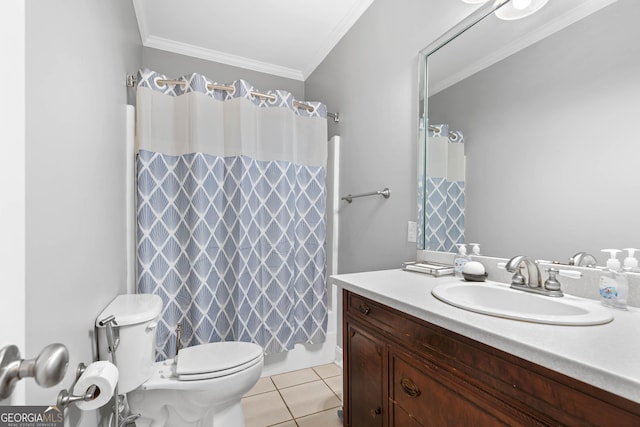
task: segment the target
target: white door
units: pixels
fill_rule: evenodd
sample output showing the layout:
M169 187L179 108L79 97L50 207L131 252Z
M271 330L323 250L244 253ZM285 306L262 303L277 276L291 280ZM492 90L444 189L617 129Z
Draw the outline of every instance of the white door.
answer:
M4 82L3 87L3 94L0 98L0 195L0 348L10 344L17 345L23 358L25 350L25 111L24 81L25 71L25 5L23 0L4 0L3 11L0 15L0 56L4 64L0 69L0 82ZM25 403L24 381L20 381L17 385L13 394L7 399L0 401L0 405Z

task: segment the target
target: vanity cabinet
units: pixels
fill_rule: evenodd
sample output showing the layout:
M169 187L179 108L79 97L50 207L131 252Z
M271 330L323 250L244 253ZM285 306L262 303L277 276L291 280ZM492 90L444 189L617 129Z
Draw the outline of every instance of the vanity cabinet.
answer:
M351 292L343 290L344 382L344 425L349 427L370 426L555 426L640 426L640 404L633 402L437 326Z
M385 380L383 373L385 369L386 347L383 339L374 333L368 332L366 328L361 328L355 325L348 325L349 345L351 357L348 361L351 383L351 394L359 397L352 402L350 409L352 422L349 424L353 427L377 427L383 425L382 413L384 400L383 387Z

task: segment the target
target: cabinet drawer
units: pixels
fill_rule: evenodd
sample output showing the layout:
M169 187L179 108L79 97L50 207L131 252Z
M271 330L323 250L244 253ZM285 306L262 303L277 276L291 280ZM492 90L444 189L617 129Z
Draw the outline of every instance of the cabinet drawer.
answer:
M372 323L386 331L395 335L403 330L403 326L407 324L408 320L398 315L385 306L353 293L349 293L347 308L347 312L357 318Z
M436 328L425 327L425 323L421 322L394 309L352 293L348 293L347 303L345 307L348 314L359 320L370 324L389 334L395 340L401 341L405 345L411 347L417 351L427 351L431 353L441 353L448 357L455 352L456 343L445 336Z
M394 412L393 416L408 417L423 425L444 426L526 426L540 425L537 421L517 411L491 396L464 382L433 364L425 363L399 353L390 353L390 404ZM405 411L407 415L397 414L398 406Z

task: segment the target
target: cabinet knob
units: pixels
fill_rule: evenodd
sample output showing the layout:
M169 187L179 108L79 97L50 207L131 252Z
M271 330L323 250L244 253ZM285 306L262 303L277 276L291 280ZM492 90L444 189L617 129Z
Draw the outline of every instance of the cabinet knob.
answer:
M379 406L378 408L374 409L371 410L371 416L375 418L375 417L379 416L382 412L382 410Z
M409 396L413 398L420 396L421 392L417 385L410 379L405 377L401 379L400 384L404 392Z
M369 306L365 303L361 303L359 306L360 311L365 315L367 315L369 314L371 310Z

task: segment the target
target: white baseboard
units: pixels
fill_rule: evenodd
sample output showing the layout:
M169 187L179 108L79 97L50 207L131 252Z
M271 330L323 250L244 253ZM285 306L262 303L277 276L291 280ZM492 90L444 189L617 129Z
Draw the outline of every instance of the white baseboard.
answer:
M310 345L297 344L294 349L287 352L270 354L266 355L262 376L265 377L326 364L336 362L335 344L337 338L335 332L327 334L325 343Z
M336 345L335 350L335 356L334 363L340 367L342 370L343 364L343 351L341 346Z

